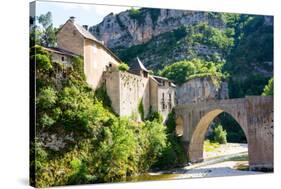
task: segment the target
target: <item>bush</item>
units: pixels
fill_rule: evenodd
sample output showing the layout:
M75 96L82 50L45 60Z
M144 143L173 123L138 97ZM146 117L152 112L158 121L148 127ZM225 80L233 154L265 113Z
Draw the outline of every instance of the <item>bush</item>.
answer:
M222 78L226 77L226 73L222 73L221 68L222 70L222 63L218 63L210 62L199 59L194 59L190 61L182 61L176 62L170 65L165 67L161 72L160 75L168 78L173 81L177 84L181 84L185 82L190 79L192 79L198 77L203 77L210 76L215 79L216 79L218 83L219 83Z
M157 112L153 112L152 109L152 108L151 106L148 114L147 120L151 121L155 121L161 124L163 123L163 115L162 117L161 113Z
M214 130L214 141L219 143L220 144L226 144L227 142L227 137L226 139L227 135L227 132L224 130L223 129L222 125L218 125Z
M128 71L129 70L129 66L125 63L121 63L120 65L119 63L118 70L121 71Z
M268 83L264 88L262 95L263 96L273 96L273 90L274 86L273 88L274 84L273 79L272 77L268 82Z
M143 119L144 121L144 111L143 100L142 98L139 102L138 107L138 111L140 115L142 121Z
M35 55L36 69L39 70L44 71L48 71L52 69L52 65L50 60L48 56L43 54L37 54Z
M72 63L74 71L76 71L83 79L87 79L86 78L84 71L84 65L83 58L81 57L73 57L72 59Z
M44 88L40 90L38 95L36 99L36 104L38 107L39 108L45 109L52 108L55 104L57 100L57 92L51 87L48 87Z

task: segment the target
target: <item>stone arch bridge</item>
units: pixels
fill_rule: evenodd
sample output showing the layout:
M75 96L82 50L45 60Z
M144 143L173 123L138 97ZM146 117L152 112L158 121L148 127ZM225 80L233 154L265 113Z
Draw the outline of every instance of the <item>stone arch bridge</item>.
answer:
M176 126L177 133L181 133L185 148L186 151L191 162L198 162L203 161L203 144L206 131L213 119L223 112L226 112L232 116L239 124L243 130L247 139L250 170L273 170L273 97L257 96L246 96L248 97L237 99L217 100L191 104L179 105L175 107L176 118L177 128Z

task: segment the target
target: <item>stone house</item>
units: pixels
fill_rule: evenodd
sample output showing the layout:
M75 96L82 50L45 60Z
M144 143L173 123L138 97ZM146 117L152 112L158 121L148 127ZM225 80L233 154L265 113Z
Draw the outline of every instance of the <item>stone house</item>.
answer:
M118 68L117 67L121 61L114 53L105 46L104 46L103 42L98 40L87 30L87 26L81 26L75 22L75 17L70 17L65 24L61 27L57 33L57 40L58 48L67 50L78 55L82 56L84 60L84 70L86 78L87 83L94 89L100 86L103 72L110 67Z
M57 48L44 48L51 53L53 61L61 62L67 65L71 64L71 58L74 56L82 56L84 61L84 69L86 80L90 87L94 90L103 85L106 89L107 93L111 100L113 109L119 116L127 116L138 115L139 119L143 113L143 117L147 117L150 110L157 111L163 115L164 120L166 120L168 113L171 111L175 104L175 85L169 80L167 78L151 75L138 57L128 71L121 71L117 68L122 61L109 49L105 46L103 42L98 40L88 31L88 27L77 24L74 17L70 17L57 33ZM143 112L139 112L140 106L142 106Z
M49 52L51 56L52 61L55 62L61 63L67 66L70 66L72 63L72 59L73 57L77 57L78 55L69 51L63 49L52 47L43 47L43 49Z
M150 75L148 71L138 57L136 59L128 72L121 72L117 70L108 70L105 74L104 78L104 82L110 98L112 102L112 106L115 112L121 116L125 116L137 114L139 115L139 108L141 102L142 104L144 117L147 117L150 111L156 111L162 114L165 122L168 115L171 111L175 104L175 85L171 81L166 78Z

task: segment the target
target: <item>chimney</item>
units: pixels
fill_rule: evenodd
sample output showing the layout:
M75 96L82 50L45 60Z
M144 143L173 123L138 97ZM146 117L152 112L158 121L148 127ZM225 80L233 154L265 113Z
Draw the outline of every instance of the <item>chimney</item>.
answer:
M75 19L74 15L73 17L72 15L69 20L74 23Z
M83 25L83 28L86 30L88 30L88 25Z

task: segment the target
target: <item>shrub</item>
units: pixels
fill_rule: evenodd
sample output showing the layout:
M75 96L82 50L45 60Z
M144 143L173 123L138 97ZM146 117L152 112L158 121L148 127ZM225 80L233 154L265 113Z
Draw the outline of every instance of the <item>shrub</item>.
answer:
M95 92L95 97L106 107L111 108L111 103L112 103L110 98L107 93L105 86L106 85L102 85L102 86L96 89Z
M55 104L57 100L57 92L51 87L48 87L44 88L40 90L38 95L36 99L36 104L38 107L39 108L45 109L52 108Z
M123 71L128 71L129 70L129 66L125 63L121 63L118 67L118 70Z
M227 135L227 132L224 130L223 129L222 125L218 125L214 130L214 141L219 143L220 144L226 144L227 142L227 137L226 139Z
M84 80L86 77L84 71L84 65L83 58L81 57L73 57L72 59L72 63L74 71L76 71Z
M140 115L142 120L144 120L144 111L143 100L142 98L139 102L138 107L138 111Z
M166 123L167 129L167 133L175 133L176 126L175 113L174 109L173 108L172 112L169 113L168 116Z
M273 96L273 92L274 94L273 90L274 86L273 88L274 84L273 79L272 77L268 82L268 83L264 88L262 95L263 96Z
M144 128L147 133L147 137L149 140L148 149L146 155L147 156L146 159L147 166L149 167L154 164L157 160L162 154L167 145L166 140L167 142L167 138L165 132L165 127L161 124L156 121L146 121L145 124Z
M150 107L147 119L150 121L156 121L161 124L163 123L163 115L162 117L161 113L157 112L153 112L152 109L151 105Z
M50 60L48 56L43 54L37 54L35 55L36 69L39 70L44 71L48 71L52 69L52 65Z
M161 72L160 75L168 78L178 84L181 84L185 82L190 79L201 77L211 76L211 77L216 79L218 84L222 78L226 77L226 73L222 73L221 69L223 64L221 63L217 63L206 61L199 59L192 59L194 60L187 61L187 60L176 62L170 65L165 67Z

